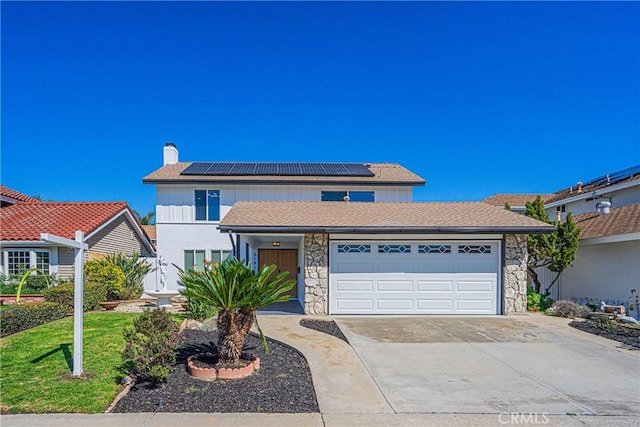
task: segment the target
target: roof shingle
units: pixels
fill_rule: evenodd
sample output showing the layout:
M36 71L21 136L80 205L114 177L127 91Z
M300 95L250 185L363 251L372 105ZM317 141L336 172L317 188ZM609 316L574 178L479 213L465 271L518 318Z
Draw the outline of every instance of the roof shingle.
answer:
M493 195L482 200L482 202L495 206L504 207L506 202L512 207L516 206L520 206L524 207L527 202L533 202L536 198L538 194L515 194L503 193ZM544 201L552 196L551 194L540 194L540 195Z
M40 233L48 233L67 238L73 240L76 229L82 231L87 235L92 232L119 213L128 208L126 202L43 202L39 203L18 203L0 210L0 240L6 241L13 240L40 240Z
M256 175L252 176L240 175L235 176L231 175L181 175L180 173L192 164L192 162L178 162L178 163L165 165L143 178L144 183L200 182L237 183L252 183L261 182L278 184L279 183L341 183L350 183L380 185L390 184L403 185L424 185L426 180L397 164L391 163L373 163L368 167L375 175L371 177L363 176L351 177L337 176L293 176L271 175Z
M640 203L610 209L610 214L600 215L596 212L590 212L574 216L575 223L582 229L580 235L580 240L585 239L608 236L640 232Z
M512 230L525 231L553 231L555 227L522 215L480 202L427 202L385 203L331 202L251 202L241 201L236 203L220 223L221 230L248 229L252 228L264 230L274 227L284 229L337 229L359 228L402 231L434 231L487 232L491 230L496 232Z

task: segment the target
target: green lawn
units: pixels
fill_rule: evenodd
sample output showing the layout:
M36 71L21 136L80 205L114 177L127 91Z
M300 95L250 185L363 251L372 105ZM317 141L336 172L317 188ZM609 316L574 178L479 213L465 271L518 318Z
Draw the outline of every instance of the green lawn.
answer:
M87 378L71 378L73 342L73 318L69 317L0 339L1 358L0 383L0 408L3 413L25 413L70 412L93 413L104 411L123 387L115 382L119 375L118 368L121 362L121 353L124 347L123 328L132 324L135 314L123 313L105 313L96 312L84 314L84 370Z

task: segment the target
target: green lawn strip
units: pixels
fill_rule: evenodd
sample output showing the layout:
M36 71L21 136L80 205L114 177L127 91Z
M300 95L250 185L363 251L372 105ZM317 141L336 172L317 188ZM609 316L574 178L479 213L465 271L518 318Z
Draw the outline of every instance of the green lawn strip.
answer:
M90 413L103 412L122 388L116 381L120 374L118 368L121 363L121 353L124 347L123 328L131 325L137 314L123 313L103 313L96 312L84 314L84 378L71 378L73 343L73 318L69 317L0 339L1 356L0 387L0 408L3 413L26 413L71 412Z

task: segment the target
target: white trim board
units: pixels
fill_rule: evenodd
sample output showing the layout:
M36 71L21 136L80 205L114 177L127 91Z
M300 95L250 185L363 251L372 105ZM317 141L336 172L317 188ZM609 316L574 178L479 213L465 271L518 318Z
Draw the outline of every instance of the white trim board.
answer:
M629 241L640 240L640 232L636 232L634 233L630 233L599 237L579 240L579 245L588 245L601 244L621 242Z

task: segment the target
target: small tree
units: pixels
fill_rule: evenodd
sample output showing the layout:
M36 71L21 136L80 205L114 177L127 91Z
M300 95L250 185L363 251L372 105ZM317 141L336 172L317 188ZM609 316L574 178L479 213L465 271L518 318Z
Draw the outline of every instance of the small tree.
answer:
M217 322L218 339L217 344L221 363L232 363L238 361L247 335L256 319L256 311L276 302L288 301L290 297L284 294L295 285L295 281L286 279L290 272L284 272L273 276L276 265L265 266L258 272L252 270L250 266L234 258L229 258L219 265L215 263L210 270L200 271L191 270L179 271L181 282L185 288L181 293L191 300L197 299L218 309ZM267 342L258 325L258 329L261 335L263 347L268 354Z
M568 214L565 222L556 222L551 220L545 212L543 199L538 195L534 201L526 203L525 215L549 224L557 225L557 230L548 234L528 235L528 251L529 259L527 267L528 272L534 283L535 291L540 294L542 286L536 268L545 267L551 271L558 273L550 285L545 288L544 293L547 294L559 278L561 273L572 264L576 257L580 230L573 220L572 213Z

